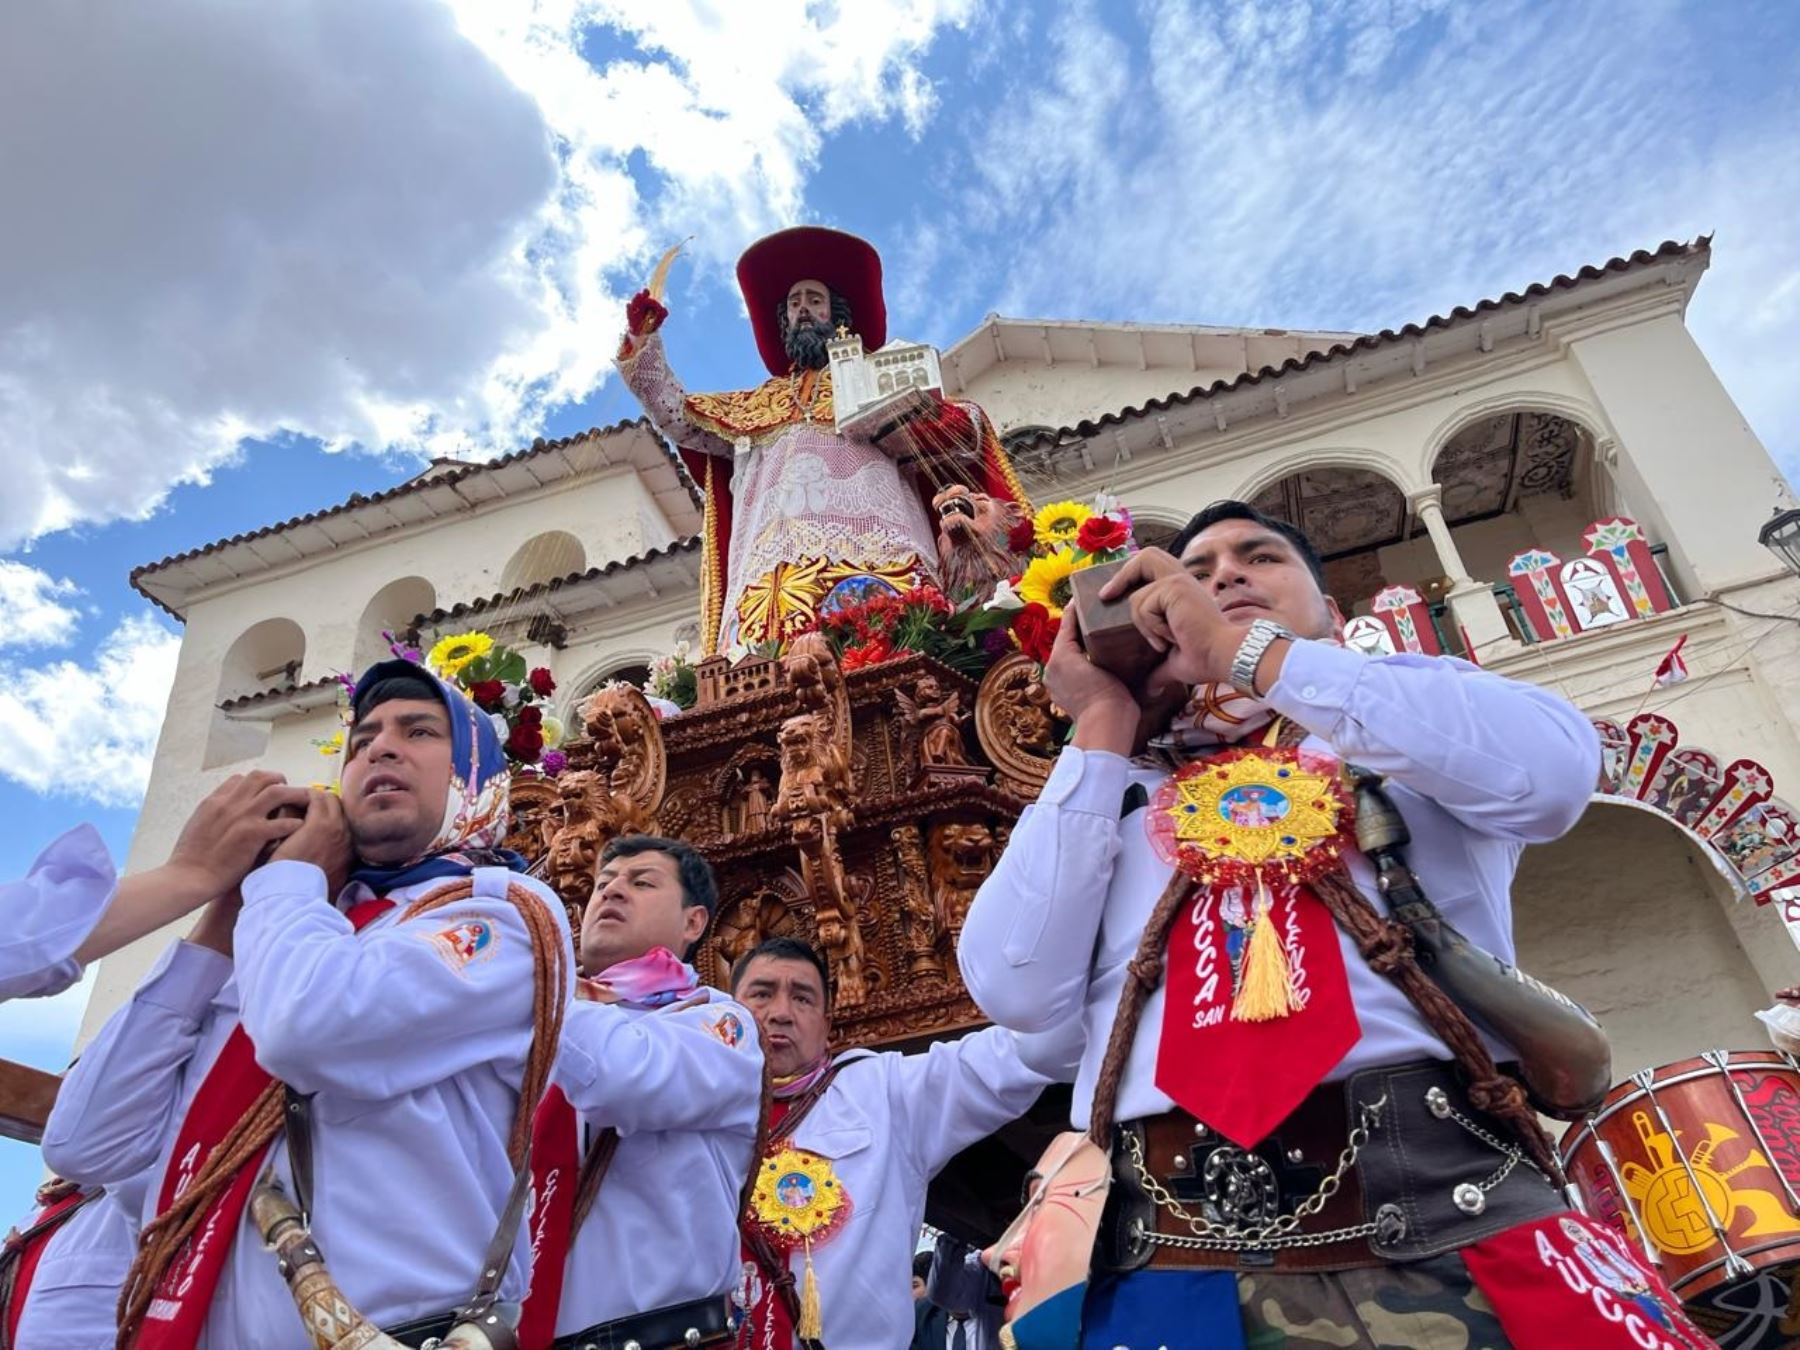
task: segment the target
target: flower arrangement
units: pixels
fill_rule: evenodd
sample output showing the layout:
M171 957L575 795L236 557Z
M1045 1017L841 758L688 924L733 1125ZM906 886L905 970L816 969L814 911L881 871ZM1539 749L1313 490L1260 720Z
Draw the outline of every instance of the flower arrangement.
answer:
M991 596L963 624L966 632L1003 631L1017 648L1039 663L1047 662L1071 594L1071 577L1085 568L1121 560L1134 551L1131 516L1117 499L1103 493L1090 505L1068 500L1049 504L1014 528L1008 542L1014 552L1030 558L1020 573L997 584Z
M974 635L964 631L956 621L957 610L937 588L926 583L904 591L883 591L862 601L821 615L810 628L827 637L846 672L894 659L907 652L920 652L964 673L979 675L992 660Z
M494 641L487 633L473 632L443 636L424 657L424 663L441 677L459 686L476 706L492 718L512 764L555 776L567 763L560 750L567 733L563 723L543 706L557 688L551 672L545 667L530 667L522 654ZM395 644L396 656L403 654Z
M649 677L644 686L644 692L654 697L666 700L685 711L693 707L697 699L697 676L691 657L690 643L683 641L670 653L654 660L649 667Z

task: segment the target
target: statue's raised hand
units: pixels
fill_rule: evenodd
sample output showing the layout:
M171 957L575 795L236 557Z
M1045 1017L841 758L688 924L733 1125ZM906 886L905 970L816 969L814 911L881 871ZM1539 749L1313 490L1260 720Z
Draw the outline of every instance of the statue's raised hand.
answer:
M627 328L618 356L622 360L634 354L640 340L657 331L668 316L668 309L650 294L647 288L632 297L627 306Z

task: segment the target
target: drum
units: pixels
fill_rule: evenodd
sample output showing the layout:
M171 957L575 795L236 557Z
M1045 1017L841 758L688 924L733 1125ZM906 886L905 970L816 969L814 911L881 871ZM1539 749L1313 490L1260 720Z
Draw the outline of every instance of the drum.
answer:
M1752 1350L1800 1344L1800 1303L1792 1295L1800 1260L1800 1063L1777 1051L1716 1051L1639 1073L1613 1088L1593 1115L1564 1134L1560 1148L1566 1172L1590 1215L1621 1230L1665 1279L1697 1324L1730 1350Z

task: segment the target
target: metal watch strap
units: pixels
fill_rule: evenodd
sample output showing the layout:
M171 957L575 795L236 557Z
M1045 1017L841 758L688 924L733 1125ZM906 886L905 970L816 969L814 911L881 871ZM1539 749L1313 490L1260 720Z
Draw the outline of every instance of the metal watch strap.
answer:
M1247 697L1254 698L1260 697L1255 688L1255 674L1262 657L1273 642L1282 639L1294 640L1295 633L1272 620L1258 619L1251 623L1237 649L1228 674L1228 681L1233 688Z

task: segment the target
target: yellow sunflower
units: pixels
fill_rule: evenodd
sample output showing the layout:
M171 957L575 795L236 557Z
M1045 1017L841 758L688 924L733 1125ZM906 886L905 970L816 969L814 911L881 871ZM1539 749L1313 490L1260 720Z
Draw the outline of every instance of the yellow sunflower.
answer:
M1037 512L1033 519L1036 542L1045 546L1054 547L1073 542L1083 523L1094 514L1090 508L1074 501L1060 501L1046 506Z
M433 646L426 658L428 666L442 676L449 677L454 676L470 663L494 648L493 639L485 633L472 632L443 637Z
M1091 555L1077 559L1072 548L1058 548L1049 555L1032 560L1026 568L1016 588L1017 596L1027 604L1036 603L1044 605L1052 617L1060 616L1071 596L1070 579L1073 572L1093 565Z

